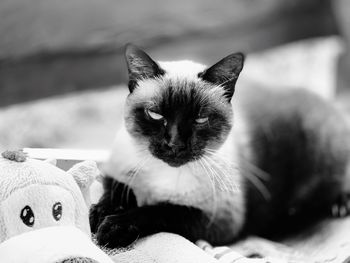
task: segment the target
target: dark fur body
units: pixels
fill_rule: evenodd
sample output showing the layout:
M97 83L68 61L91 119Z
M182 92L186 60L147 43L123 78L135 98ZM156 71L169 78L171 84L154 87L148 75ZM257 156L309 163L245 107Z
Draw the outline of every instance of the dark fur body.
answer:
M125 246L140 237L159 232L171 232L179 234L193 241L204 238L215 245L227 244L246 234L253 234L276 239L299 230L331 214L331 209L334 204L343 205L349 192L350 130L344 117L331 104L316 95L303 90L261 88L256 85L241 85L232 100L233 111L243 116L247 126L244 134L234 134L236 142L248 138L247 144L237 144L239 174L242 184L241 195L245 202L241 202L238 195L228 193L222 201L219 215L214 218L197 203L192 206L185 200L171 201L165 196L163 200L140 205L140 189L130 189L122 183L108 176L104 180L104 193L98 204L92 207L90 217L92 232L96 233L99 243L110 247ZM215 149L229 142L232 112L230 101L235 89L235 84L243 65L243 56L239 54L230 55L198 75L199 80L183 82L179 81L159 80L167 72L162 69L143 52L132 47L127 53L127 60L129 64L129 87L131 94L126 105L126 126L131 136L147 141L147 151L161 163L164 170L151 170L161 177L172 176L175 168L196 160L203 155L208 147ZM262 195L261 189L249 179L254 174L262 172L269 177L261 181L268 195ZM159 189L153 189L145 174L141 185L141 193L151 195ZM142 87L137 87L139 74L144 79L159 79L155 86L150 86L153 82L142 84L149 89L143 93ZM197 120L203 113L208 120L199 126ZM208 189L203 186L195 189L205 195ZM146 112L150 109L156 113L156 120ZM121 166L129 160L121 158L119 162ZM133 153L128 157L125 151L125 158L133 158ZM210 93L210 89L215 89L215 93ZM167 195L166 191L160 195Z
M272 197L266 199L250 181L246 180L246 190L247 210L245 224L241 234L256 234L264 237L275 238L294 233L314 222L330 215L332 205L336 204L341 196L347 193L345 186L349 157L349 131L342 116L329 103L306 91L298 90L276 92L247 86L245 91L237 94L237 105L233 102L234 107L241 107L249 120L251 143L254 154L254 164L262 170L269 174L270 178L264 183ZM174 204L165 203L154 206L138 207L133 193L123 188L124 186L108 176L105 180L105 193L99 204L101 210L96 215L93 208L91 216L92 229L95 233L99 224L109 214L112 222L101 236L102 243L108 243L113 246L126 245L133 241L138 237L162 231L176 232L194 241L200 238L205 238L216 244L223 244L234 241L238 236L231 235L223 221L217 222L208 228L210 218L204 213L197 209ZM110 235L110 225L118 226L117 234ZM116 242L111 243L111 239Z
M245 231L271 238L293 233L326 216L331 215L331 207L338 202L339 198L349 191L347 184L349 177L350 144L349 129L343 116L330 103L325 101L314 94L301 90L285 90L271 92L267 89L249 88L245 90L241 89L242 97L238 93L237 98L249 122L252 140L251 144L256 166L270 175L270 179L264 182L271 196L267 201L251 183L247 181L247 213Z

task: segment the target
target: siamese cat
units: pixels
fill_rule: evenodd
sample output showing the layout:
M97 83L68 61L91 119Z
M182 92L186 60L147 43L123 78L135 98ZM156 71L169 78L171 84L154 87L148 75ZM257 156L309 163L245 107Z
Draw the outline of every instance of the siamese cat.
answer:
M330 214L345 216L350 210L347 181L350 156L349 128L343 115L330 103L305 90L289 89L269 89L254 85L243 87L236 92L236 82L243 68L244 55L240 53L231 54L210 67L188 61L156 62L140 49L129 43L125 53L129 76L129 94L126 100L124 112L124 124L116 137L110 159L105 165L104 193L99 202L90 211L91 228L99 243L108 247L127 246L138 238L163 231L179 234L192 241L204 239L215 245L230 244L242 235L253 234L275 239L298 230Z

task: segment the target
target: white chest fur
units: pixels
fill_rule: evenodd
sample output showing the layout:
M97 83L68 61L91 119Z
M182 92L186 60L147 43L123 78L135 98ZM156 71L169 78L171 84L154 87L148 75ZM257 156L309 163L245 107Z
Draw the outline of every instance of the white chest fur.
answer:
M177 168L172 167L160 160L152 156L144 146L140 145L137 141L133 140L123 127L117 135L109 162L104 167L107 174L128 185L132 188L136 196L139 205L149 205L161 202L170 202L185 205L201 207L208 203L208 199L212 198L212 189L208 180L204 178L205 174L199 164L193 163Z
M107 174L128 185L132 188L136 196L139 205L150 205L162 202L170 202L176 204L197 207L209 213L216 213L222 210L244 210L244 202L241 176L237 167L233 167L230 171L219 171L220 167L212 167L214 160L210 163L209 161L198 161L176 168L172 167L160 160L152 156L148 151L146 145L142 145L133 139L123 127L116 137L110 159L104 168ZM224 145L218 150L218 154L226 159L235 158L236 152L233 140L234 136L230 135ZM228 183L223 180L216 179L215 176L220 176L220 173L230 177L231 184L235 184L237 188L225 188L222 184Z

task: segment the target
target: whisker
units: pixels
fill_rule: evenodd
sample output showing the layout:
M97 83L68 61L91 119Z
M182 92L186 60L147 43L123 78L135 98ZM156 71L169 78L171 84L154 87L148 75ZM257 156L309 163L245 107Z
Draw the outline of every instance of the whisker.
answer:
M259 168L259 167L248 161L243 158L241 158L241 160L243 163L243 165L246 165L246 169L247 168L258 177L263 180L266 181L270 180L271 176L271 175Z
M216 216L217 210L217 200L216 191L213 179L210 175L210 174L206 168L205 164L203 163L201 159L198 160L200 165L203 169L208 178L209 178L211 187L212 189L213 200L212 215L209 221L208 226L210 226L214 221Z
M207 166L207 167L211 172L213 176L213 177L218 184L218 185L221 190L225 190L225 187L227 190L227 187L223 182L221 178L213 168L211 167L212 165L210 164L205 156L202 156L203 163L204 162Z
M219 176L225 185L227 191L238 191L238 187L236 183L233 179L233 171L232 167L228 167L225 163L223 165L220 161L222 160L214 160L208 156L205 156L213 167L215 171L217 171L218 176Z
M223 192L224 191L230 192L229 185L228 187L228 182L226 180L226 176L223 172L223 170L219 170L217 167L216 163L210 158L208 157L206 157L207 161L211 166L218 180L223 187L222 188Z
M240 154L240 161L244 162L244 164L248 166L249 170L250 168L252 173L253 172L257 177L266 181L270 180L271 175L261 169L257 166L250 162L246 160L242 154ZM206 152L212 155L218 156L218 157L228 161L228 162L232 162L226 158L228 157L226 157L221 155L216 151L212 149L206 149Z
M264 178L269 177L270 177L270 175L264 172L264 174L260 171L259 175L258 177L256 173L261 169L257 167L254 168L255 173L252 172L252 168L255 165L251 164L251 170L247 171L243 170L244 167L238 167L238 168L247 179L253 184L266 200L269 200L271 197L271 195L267 188L260 180L260 175L264 175ZM212 156L220 160L230 167L231 167L235 164L226 158L213 150L207 149L206 152L207 154ZM216 164L216 162L213 163Z
M209 153L209 156L205 156L210 160L210 162L217 171L220 172L221 176L224 181L227 180L231 187L234 186L235 190L237 190L238 189L236 184L235 183L232 179L232 174L230 174L233 170L234 166L230 165L226 165L229 163L220 156L216 156L216 154ZM212 157L216 158L216 160L212 160L214 159Z
M135 179L140 170L144 167L145 164L149 161L150 157L147 157L147 158L140 160L132 170L128 172L129 178L124 187L122 194L122 199L124 198L125 192L125 188L127 189L126 194L126 199L127 205L129 202L129 198L130 190Z
M271 199L271 195L266 186L260 181L258 177L254 176L248 172L246 172L243 170L241 170L242 172L249 181L253 184L266 200L267 200Z

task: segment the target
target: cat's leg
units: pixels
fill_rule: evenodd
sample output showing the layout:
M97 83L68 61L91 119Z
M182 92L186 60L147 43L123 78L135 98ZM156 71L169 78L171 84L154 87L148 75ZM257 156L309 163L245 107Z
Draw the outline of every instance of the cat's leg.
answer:
M341 181L340 186L339 185L340 189L338 196L335 201L331 208L331 215L334 217L344 217L350 215L350 169L349 167L346 171L345 175Z
M343 178L340 180L339 185L339 192L336 198L331 207L331 214L332 216L337 218L344 217L350 215L350 168L347 168L346 172Z
M137 206L135 197L132 190L125 185L121 183L110 177L105 177L103 180L103 184L104 192L97 204L91 206L90 210L89 215L90 224L92 233L96 233L99 226L105 218L106 216L111 215L117 213L122 210L136 207Z
M340 194L336 201L333 205L331 209L331 213L333 217L344 217L350 215L350 190L349 192L345 192Z
M102 245L113 248L123 246L127 246L138 238L160 232L169 232L181 235L194 242L199 239L203 239L213 244L220 244L232 242L234 238L234 231L230 231L232 226L227 223L217 220L211 223L211 218L199 209L185 206L164 203L157 205L140 207L119 213L115 215L107 216L98 229L96 237L100 245Z

